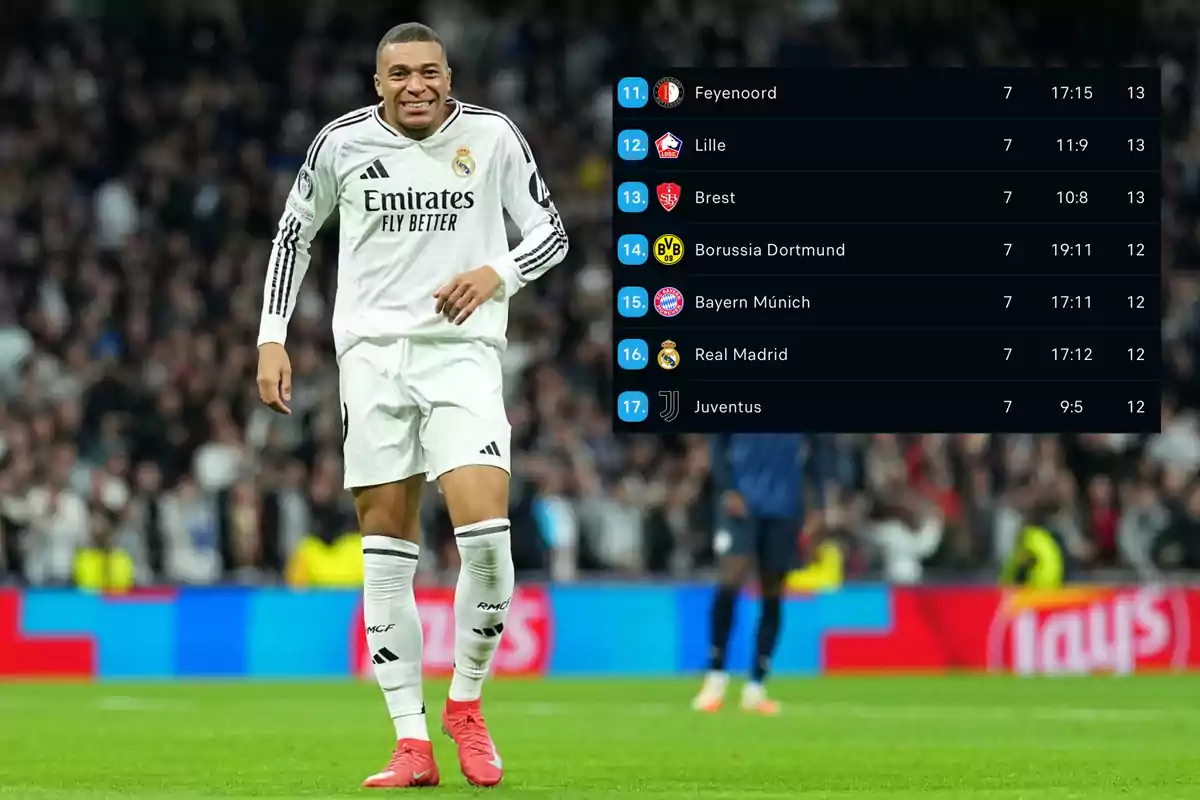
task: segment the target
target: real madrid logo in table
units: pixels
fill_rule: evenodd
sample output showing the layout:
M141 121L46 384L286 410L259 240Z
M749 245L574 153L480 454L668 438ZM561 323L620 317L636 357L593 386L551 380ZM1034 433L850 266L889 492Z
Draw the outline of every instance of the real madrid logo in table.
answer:
M680 364L680 355L676 348L676 343L671 340L667 340L662 343L662 348L657 357L657 362L662 369L669 370L675 369Z
M452 163L452 169L457 176L465 178L474 174L476 167L475 162L471 155L469 147L459 147Z

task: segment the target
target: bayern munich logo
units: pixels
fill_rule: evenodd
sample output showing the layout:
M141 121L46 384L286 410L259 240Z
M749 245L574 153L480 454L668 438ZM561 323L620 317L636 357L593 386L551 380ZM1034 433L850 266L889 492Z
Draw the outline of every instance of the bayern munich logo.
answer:
M664 287L657 292L654 298L654 306L656 311L663 317L673 317L679 314L682 310L684 306L684 298L681 292L677 289L673 287Z

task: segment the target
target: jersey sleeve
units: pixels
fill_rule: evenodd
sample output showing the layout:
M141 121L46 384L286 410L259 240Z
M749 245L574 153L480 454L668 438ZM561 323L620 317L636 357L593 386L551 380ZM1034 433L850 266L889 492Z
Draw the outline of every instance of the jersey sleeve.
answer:
M502 131L502 198L504 207L520 230L522 239L507 255L490 263L502 279L501 299L509 297L526 284L535 279L563 260L568 250L568 241L558 212L551 198L549 189L539 171L528 144L517 128L506 119L506 130Z
M333 165L335 145L319 136L310 148L288 195L271 250L265 282L258 345L270 342L285 344L288 323L310 262L310 244L336 206L339 192L336 175Z
M731 436L727 434L715 434L710 437L710 474L714 491L718 496L734 487L730 456Z

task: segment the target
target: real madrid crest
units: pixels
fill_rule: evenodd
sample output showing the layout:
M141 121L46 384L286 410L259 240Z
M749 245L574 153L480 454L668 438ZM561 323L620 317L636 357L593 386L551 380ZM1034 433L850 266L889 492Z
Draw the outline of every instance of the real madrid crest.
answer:
M466 178L472 176L476 170L476 164L470 153L469 147L459 147L456 154L452 162L453 173L459 177Z
M662 348L658 354L657 359L659 366L666 370L674 370L679 364L680 360L680 356L676 349L676 343L670 340L662 342Z

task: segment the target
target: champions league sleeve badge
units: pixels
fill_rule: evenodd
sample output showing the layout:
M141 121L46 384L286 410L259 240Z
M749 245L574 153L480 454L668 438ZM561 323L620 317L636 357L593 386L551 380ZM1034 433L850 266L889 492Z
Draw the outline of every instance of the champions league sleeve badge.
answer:
M296 182L296 188L297 194L301 200L308 201L312 199L314 192L314 184L313 179L307 168L303 167L299 171Z

